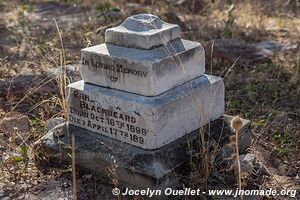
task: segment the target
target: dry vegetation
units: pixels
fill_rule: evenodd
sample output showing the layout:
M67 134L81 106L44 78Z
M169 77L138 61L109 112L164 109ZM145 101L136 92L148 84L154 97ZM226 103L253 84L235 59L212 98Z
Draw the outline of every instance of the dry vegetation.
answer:
M9 132L1 130L0 159L0 198L10 195L9 199L24 198L25 194L39 195L44 189L49 181L53 184L61 184L63 188L70 188L71 167L62 165L58 167L34 165L33 158L35 153L32 149L32 144L46 133L45 126L48 119L64 115L63 87L67 81L64 77L57 79L47 73L53 69L59 69L66 64L75 64L79 62L81 48L103 42L105 29L119 24L126 16L144 12L149 12L159 16L166 21L179 24L182 28L184 38L201 42L206 47L207 61L207 72L224 77L226 88L226 114L239 115L252 121L253 140L250 152L258 158L270 175L267 179L254 178L247 184L262 188L299 188L300 164L300 2L296 0L276 0L272 1L258 0L229 0L225 1L217 0L158 1L144 0L127 1L119 0L108 0L102 1L86 0L82 2L78 0L53 1L49 2L43 1L0 1L0 88L0 119L7 118L14 110L29 117L30 124L29 129L30 134L22 135L16 128ZM225 46L229 42L239 45L242 40L244 45L253 46L262 41L274 41L285 47L280 51L275 51L267 59L255 60L247 59L251 52L238 50L234 44L225 51L219 51L218 46ZM105 189L100 185L95 184L97 174L80 172L78 189L79 198L107 198ZM28 84L13 85L13 81L21 75L29 78ZM64 196L71 197L68 189L57 191ZM238 52L234 56L230 52Z

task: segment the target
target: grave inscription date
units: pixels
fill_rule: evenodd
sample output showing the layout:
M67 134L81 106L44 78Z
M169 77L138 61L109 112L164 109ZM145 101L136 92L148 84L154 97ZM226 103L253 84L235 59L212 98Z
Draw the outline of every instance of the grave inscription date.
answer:
M70 123L92 130L96 132L100 132L106 135L115 135L116 137L123 138L124 140L142 144L145 142L145 137L149 131L137 124L137 118L128 114L124 113L119 110L115 110L111 108L107 109L104 108L93 100L89 95L81 93L77 91L72 91L73 98L73 102L75 106L69 105L69 119Z

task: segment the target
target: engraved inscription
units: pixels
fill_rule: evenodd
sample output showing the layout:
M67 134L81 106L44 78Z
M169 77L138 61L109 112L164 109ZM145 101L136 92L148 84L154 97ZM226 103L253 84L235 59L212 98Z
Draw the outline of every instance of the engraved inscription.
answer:
M91 96L87 94L77 91L73 91L72 94L73 105L69 105L69 120L71 124L77 125L103 134L109 136L113 135L121 139L129 142L133 142L141 144L144 144L145 140L145 136L148 134L149 130L137 124L137 117L141 116L133 116L130 114L125 113L118 109L107 109L98 104L93 101Z
M147 72L139 70L127 68L125 67L121 64L116 64L118 63L111 65L102 63L98 61L91 58L92 59L87 59L83 57L82 58L82 64L105 70L115 72L122 74L130 75L135 76L141 77L143 78L147 77ZM116 82L118 79L115 78L117 77L110 77L110 79L112 82Z

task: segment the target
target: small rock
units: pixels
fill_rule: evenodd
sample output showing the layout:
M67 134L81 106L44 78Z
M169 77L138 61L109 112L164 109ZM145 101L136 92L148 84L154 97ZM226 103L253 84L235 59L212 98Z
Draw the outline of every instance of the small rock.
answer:
M256 44L257 54L259 56L272 56L276 53L278 53L286 46L283 44L281 44L277 42L273 41L262 41Z
M53 128L60 124L64 123L65 121L65 119L61 117L56 117L58 118L54 118L47 121L46 124L45 129L48 131L52 130Z
M5 151L5 147L1 146L0 147L0 152L4 152Z
M253 175L257 177L257 181L262 184L264 180L265 177L269 177L271 176L266 166L262 163L257 160L254 156L254 155L247 153L249 154L244 154L240 155L241 170L242 172L246 172L249 175Z
M242 41L233 40L227 39L218 39L211 41L202 43L207 53L208 52L212 52L211 48L213 47L213 52L214 56L221 58L230 62L234 62L246 64L264 63L272 61L272 56L276 54L276 53L280 53L284 50L290 47L286 44L282 44L275 41L262 41L258 43L246 43Z
M82 178L85 179L91 179L91 178L93 174L86 174L88 175L83 175Z
M70 187L70 184L66 182L63 182L63 187L66 188Z
M223 158L229 158L233 152L231 147L227 146L224 146L221 150L222 159Z
M252 174L252 171L254 167L255 157L248 153L249 154L241 154L240 157L241 171L243 172L247 172L248 174Z
M17 143L21 143L27 140L29 136L29 120L28 116L22 114L18 112L9 112L0 122L0 131L11 138Z
M81 80L81 75L79 70L80 68L80 64L69 64L64 66L63 69L59 68L51 68L46 72L48 76L62 76L64 75L64 71L66 72L66 76L70 82L71 83Z

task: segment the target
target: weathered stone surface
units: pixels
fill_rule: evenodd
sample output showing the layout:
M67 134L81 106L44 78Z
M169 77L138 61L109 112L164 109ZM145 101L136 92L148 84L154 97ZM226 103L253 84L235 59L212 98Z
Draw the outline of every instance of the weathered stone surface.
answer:
M46 75L52 78L55 77L66 77L70 83L75 82L81 80L82 80L81 75L79 70L81 66L81 64L79 63L77 64L69 64L62 67L51 68L47 70L47 71Z
M252 174L252 170L254 169L255 157L249 153L248 154L244 154L240 155L239 160L240 158L241 171L244 172L245 172L250 175Z
M66 125L68 126L62 130L66 132L69 128L69 137L67 136L58 138L53 135L54 129L38 141L38 144L48 152L53 152L46 155L50 157L54 155L54 161L58 153L65 160L70 161L70 148L64 148L64 146L70 146L70 135L75 135L76 163L78 166L102 173L105 177L109 175L109 168L113 165L118 164L117 173L118 181L128 183L142 188L151 187L157 187L161 189L168 186L175 187L184 175L189 172L189 166L185 164L189 162L192 156L197 156L201 152L199 130L196 130L189 134L179 139L156 150L148 150L136 147L91 131L71 125ZM227 142L232 132L230 126L231 116L225 115L224 116L212 122L205 127L206 138L212 142L217 142L222 148ZM244 135L251 135L249 120L243 120L243 126L240 132ZM244 147L240 146L239 151L242 152L250 146ZM240 142L244 138L239 138Z
M64 118L60 117L55 117L57 118L51 119L46 121L45 129L48 131L49 131L54 128L58 125L61 124L66 121Z
M122 46L141 49L149 49L158 46L165 45L170 41L175 39L180 38L180 30L179 26L175 24L171 24L164 22L156 16L149 14L139 14L127 18L120 26L111 28L106 30L105 35L105 42L117 45Z
M18 112L9 112L0 122L0 133L5 133L3 134L7 135L17 143L21 143L27 140L29 136L29 120L28 116Z
M203 48L200 43L178 39L164 46L149 50L143 50L118 46L110 44L102 44L87 48L81 50L81 59L82 65L80 70L82 75L82 79L86 82L102 86L130 92L147 96L155 96L203 74L205 70L205 53Z
M238 64L243 64L252 65L258 63L263 63L270 62L275 54L280 54L285 52L286 50L295 48L294 46L273 41L262 41L258 43L248 43L241 41L229 39L216 39L218 40L213 40L205 42L202 42L206 52L213 52L213 56L221 59L226 60L232 63L235 62ZM210 55L205 58L210 59L211 55Z
M148 97L110 89L85 83L81 81L70 84L67 88L68 95L67 99L69 118L69 123L122 141L146 149L156 149L161 147L208 123L212 120L219 118L224 112L224 85L222 79L219 77L207 75L203 75L186 83L155 97Z

